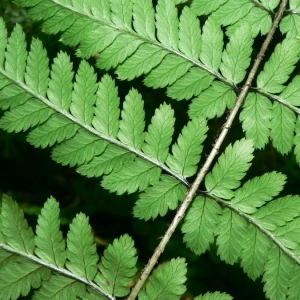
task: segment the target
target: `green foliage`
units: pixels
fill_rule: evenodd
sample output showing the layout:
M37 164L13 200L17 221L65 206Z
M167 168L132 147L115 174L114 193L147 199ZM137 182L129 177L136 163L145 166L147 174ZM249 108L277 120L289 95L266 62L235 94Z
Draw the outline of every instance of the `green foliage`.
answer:
M299 114L299 75L294 75L300 52L299 1L290 1L279 27L283 38L276 40L259 73L249 71L257 51L255 42L270 30L279 1L222 0L216 1L198 0L188 1L158 0L156 6L149 0L101 0L96 4L92 1L15 0L17 4L27 8L30 18L41 22L42 30L48 34L60 33L64 45L75 47L79 63L75 68L70 55L61 50L53 59L49 59L41 41L33 37L28 47L24 33L18 24L8 36L4 21L0 18L0 107L4 112L0 119L0 128L8 132L28 131L27 141L36 148L52 147L51 156L56 162L76 168L77 172L87 177L101 177L101 185L111 193L122 194L140 193L132 211L135 218L147 220L165 216L169 210L176 210L182 202L187 206L196 195L183 221L181 229L186 246L197 255L204 253L214 243L217 247L217 255L228 264L240 263L245 273L254 280L262 276L265 295L271 299L297 299L299 292L300 243L299 238L300 219L299 196L281 194L288 178L284 174L274 171L252 177L249 170L257 150L263 150L270 142L279 153L284 155L294 151L296 161L300 163ZM106 248L97 267L99 259L88 219L82 212L73 219L65 242L60 227L58 203L52 197L47 201L39 216L35 235L25 219L22 211L13 200L4 195L1 207L0 224L0 299L15 299L35 288L33 299L115 299L129 294L137 272L137 259L133 239L126 234L115 240ZM139 294L139 299L179 299L185 292L187 267L184 258L175 258L157 267ZM182 103L162 102L151 117L142 95L133 86L126 95L120 93L113 75L100 73L92 67L91 57L97 59L95 66L99 69L114 72L121 81L142 77L144 85L155 89L165 88L168 96L175 100L191 100L187 113L173 109ZM229 120L242 97L245 98L239 116L245 137L215 144L207 160L206 138L211 125L207 120L222 117L229 109ZM194 299L233 299L229 295L218 292L198 296ZM221 138L225 138L228 127L227 123L219 130ZM210 171L208 166L220 150L220 156ZM204 178L204 191L197 188ZM245 80L254 77L252 84ZM183 215L177 215L173 223ZM254 62L264 59L259 56Z

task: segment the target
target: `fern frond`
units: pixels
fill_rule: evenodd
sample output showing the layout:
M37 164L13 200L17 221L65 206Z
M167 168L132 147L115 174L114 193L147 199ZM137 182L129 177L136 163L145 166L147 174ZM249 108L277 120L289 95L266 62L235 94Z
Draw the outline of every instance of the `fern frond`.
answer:
M180 299L180 296L184 293L186 289L184 285L186 278L186 265L185 260L181 258L173 259L172 260L157 268L153 273L151 277L143 290L139 294L139 300L164 299Z
M67 250L59 228L59 207L55 199L51 197L45 204L38 219L36 237L24 218L23 213L15 202L7 196L3 196L2 201L0 219L1 223L0 258L0 299L17 299L21 295L26 296L32 288L37 289L32 299L74 299L78 297L84 300L93 299L115 299L115 296L125 296L129 291L129 286L136 272L136 252L133 241L129 236L125 235L114 241L105 252L100 264L100 273L97 269L98 256L87 216L81 213L76 216L72 222L67 237Z
M170 105L163 103L155 112L145 133L145 115L142 97L136 90L132 89L125 98L121 111L120 107L120 99L115 82L109 75L104 75L98 84L95 72L86 61L82 60L76 73L72 71L72 64L68 55L62 52L55 58L51 67L51 71L47 68L48 59L42 45L38 40L34 40L31 47L25 63L25 73L21 83L7 73L5 68L0 68L2 83L2 109L10 108L0 120L0 127L10 132L32 129L28 135L27 139L33 146L38 147L54 146L51 157L56 161L64 165L76 166L79 173L90 177L106 175L101 184L106 188L119 194L145 190L151 185L155 185L159 182L162 170L176 178L175 186L182 188L181 183L188 185L186 178L195 175L202 150L202 144L206 137L207 126L205 121L194 117L183 130L177 141L173 146L171 155L169 149L174 131L174 112ZM174 205L178 203L179 198L164 206L158 211L153 206L153 211L149 211L149 216L165 215L165 208L175 209ZM8 43L13 48L19 45L24 37L19 28L16 32L18 39L14 36L10 37ZM5 54L4 67L13 58L7 58L6 50ZM170 185L166 187L166 191L173 189L174 185L168 181ZM156 201L160 201L161 196L157 195Z
M224 293L217 292L213 292L215 293L207 293L203 295L200 295L194 298L194 300L230 300L234 299L229 295Z

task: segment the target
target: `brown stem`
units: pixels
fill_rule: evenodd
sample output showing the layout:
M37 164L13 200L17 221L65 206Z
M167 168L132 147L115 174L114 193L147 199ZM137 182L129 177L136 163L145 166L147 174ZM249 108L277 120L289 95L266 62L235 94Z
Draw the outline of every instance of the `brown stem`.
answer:
M275 16L272 27L269 32L262 46L248 75L246 82L242 88L236 100L235 106L231 110L226 122L223 126L220 134L207 159L187 193L186 197L176 214L171 224L154 252L152 257L149 260L136 284L133 288L127 300L134 300L143 286L157 262L178 225L183 218L198 189L200 184L207 173L213 161L217 155L222 144L234 120L246 97L254 77L256 74L259 66L270 43L282 17L288 0L283 0L277 13Z

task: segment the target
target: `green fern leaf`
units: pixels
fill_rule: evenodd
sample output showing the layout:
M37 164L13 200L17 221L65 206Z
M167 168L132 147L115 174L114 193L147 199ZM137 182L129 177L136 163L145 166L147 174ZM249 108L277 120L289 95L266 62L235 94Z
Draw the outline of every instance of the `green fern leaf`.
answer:
M219 7L216 11L212 13L212 15L218 22L224 26L230 25L236 22L240 19L246 16L249 12L254 6L255 5L251 2L247 0L229 0L223 5Z
M154 19L155 15L154 9L151 0L146 0L142 2L138 0L133 0L133 25L136 32L140 34L140 35L150 39L155 40L155 23Z
M104 290L113 295L119 297L127 295L129 292L129 285L133 282L133 277L136 272L136 267L135 267L137 259L133 241L128 235L122 235L119 239L115 239L112 245L109 245L107 249L105 250L99 266L100 273L97 274L95 280Z
M56 161L64 165L74 166L77 164L82 164L87 161L91 160L94 156L103 153L103 152L107 145L107 143L88 132L81 130L80 129L76 135L73 138L66 141L55 148L52 153L52 158Z
M224 153L219 157L217 164L213 167L212 172L207 175L205 179L205 185L208 192L215 196L220 197L225 199L229 199L233 197L233 193L232 189L238 188L240 184L240 180L244 177L246 172L250 166L250 162L253 157L253 142L250 140L244 140L237 141L234 145L230 145L226 148Z
M183 129L181 133L178 138L177 143L172 146L172 151L173 155L169 155L166 161L166 163L170 168L173 171L177 174L180 174L184 177L190 177L194 175L197 170L197 166L200 160L200 156L202 152L203 147L201 146L205 139L208 128L205 119L195 118L188 123Z
M177 79L183 76L188 71L192 64L184 59L176 57L178 55L168 54L163 59L160 65L154 69L145 77L144 82L147 86L155 88L161 88L174 83Z
M232 108L236 99L236 95L232 89L228 86L221 82L215 80L209 88L202 93L196 98L194 98L189 106L189 110L188 112L190 117L193 118L197 116L202 116L208 119L211 119L215 117L219 117L225 112L226 108Z
M242 24L247 23L252 34L252 38L256 37L260 32L262 35L266 35L270 29L272 25L272 19L269 13L268 12L257 7L253 7L250 11L246 16L227 28L226 33L230 37L238 28L242 26Z
M4 299L17 300L21 296L27 296L32 288L39 288L43 281L49 279L51 271L41 265L34 263L23 258L18 258L18 260L13 262L12 261L4 267L0 269L0 299Z
M77 72L76 76L76 80L74 84L74 89L72 95L72 101L70 107L70 111L73 116L79 121L87 125L91 125L94 113L94 105L96 101L96 97L95 93L97 89L96 79L96 75L92 67L86 62L82 61Z
M65 263L66 259L65 247L65 243L63 239L62 233L59 229L60 224L59 217L59 207L58 203L54 198L50 197L42 209L38 219L38 224L36 228L36 232L37 236L35 238L36 249L35 250L36 255L44 261L59 267L63 267Z
M257 87L263 91L273 93L278 93L282 91L284 87L283 84L288 80L289 76L294 69L295 65L298 60L300 52L300 41L296 38L285 38L282 43L277 45L274 51L269 60L265 63L263 71L259 73L257 80ZM277 71L280 70L280 72Z
M95 112L95 116L92 123L95 129L102 133L116 139L117 135L119 126L119 119L120 111L119 106L120 100L118 96L118 91L112 78L108 75L104 75L101 80L97 94L97 98Z
M291 104L296 106L300 106L300 98L299 100L300 94L300 86L299 88L300 82L300 76L298 75L296 75L293 79L284 89L280 95L280 97L284 99L290 103Z
M288 38L298 37L300 34L300 16L297 14L290 14L286 16L285 16L280 23L280 31L284 34L286 34Z
M73 66L68 55L62 52L60 52L53 62L52 67L51 74L51 78L49 82L49 88L47 94L51 102L58 108L62 110L68 111L69 110L72 98L72 81L74 74L72 70Z
M133 212L134 216L140 219L149 220L150 218L155 219L158 215L163 216L167 213L168 209L174 210L173 209L177 208L179 201L183 200L187 190L185 186L183 185L177 180L167 175L162 175L159 182L158 182L151 187L147 188L144 193L140 194L139 198L134 207Z
M181 295L185 292L186 288L185 289L184 283L186 280L186 265L185 260L181 258L176 258L178 259L173 259L169 262L156 269L146 285L145 289L139 293L139 300L166 299L170 299L179 300Z
M241 254L242 248L241 242L244 238L246 232L247 226L247 222L242 218L238 215L226 208L224 209L215 233L219 236L217 238L218 251L217 251L220 256L220 258L230 264L237 262Z
M2 226L1 230L5 240L5 243L14 249L24 252L24 253L33 254L35 246L34 234L31 228L29 227L27 222L24 218L24 214L22 210L18 207L17 203L13 201L9 196L3 195L2 199L2 203L1 212Z
M191 9L194 10L197 15L209 15L209 14L217 9L226 2L229 0L217 0L213 1L207 0L194 0L191 4Z
M296 134L294 138L294 144L295 146L294 151L296 159L296 161L297 161L299 165L300 163L300 120L298 117L297 120L295 128L295 132Z
M263 281L265 282L264 289L267 297L271 299L284 299L288 292L288 283L292 269L292 262L289 257L284 254L274 245L270 250L268 260L265 267L265 272L263 276Z
M0 47L0 68L3 68L4 59L5 55L5 51L7 44L7 31L5 25L5 24L2 18L0 18L0 40L2 41ZM1 87L1 83L0 85Z
M32 299L33 300L54 299L52 300L69 299L76 299L80 298L86 300L85 293L86 293L86 289L84 284L72 278L65 277L65 276L56 275L51 276L51 280L45 281L40 289L36 291ZM96 297L99 297L98 293ZM102 297L106 300L107 298ZM102 299L101 297L100 295L100 299Z
M17 107L19 105L21 105L33 97L25 91L20 87L13 84L11 84L11 81L4 77L0 78L0 82L2 82L3 86L2 90L0 92L0 108L4 110Z
M94 243L90 225L88 223L88 218L84 214L80 213L75 217L70 225L70 229L68 233L67 246L67 258L66 267L73 273L77 275L90 281L92 281L96 275L97 269L96 265L98 260L98 257L96 251L96 244Z
M163 163L167 158L169 150L169 146L171 142L174 129L174 124L175 120L174 116L174 112L171 107L172 106L165 104L160 105L159 109L155 109L155 115L151 118L151 123L148 127L148 130L145 135L145 143L143 147L143 152L147 155L158 161Z
M249 25L246 23L240 27L230 36L230 40L226 47L226 49L223 53L222 58L222 62L220 66L220 70L222 73L222 75L235 85L241 82L244 78L246 74L246 70L249 66L250 62L250 57L252 50L253 41Z
M73 137L79 129L79 126L74 125L74 123L70 120L69 120L58 114L52 114L50 118L47 121L47 122L37 127L30 132L27 137L27 141L33 146L38 147L45 148L49 146L53 146L55 143L59 143L65 140Z
M291 151L293 145L295 124L296 122L296 117L295 113L286 107L282 105L277 102L274 102L273 105L270 136L272 139L274 146L280 153L285 154Z
M294 268L290 275L290 280L289 284L290 288L288 292L288 296L287 299L290 300L295 300L298 298L300 291L299 276L300 278L300 268L296 267L294 267Z
M184 220L184 223L182 227L182 231L184 234L183 240L192 251L198 255L202 254L209 248L210 244L214 242L214 234L217 225L219 221L219 216L221 213L221 207L215 202L214 202L208 198L196 197Z
M269 230L275 230L277 226L284 226L288 222L289 222L300 215L300 209L299 205L300 197L298 196L292 196L288 196L282 197L272 201L258 210L253 216L263 227Z
M281 0L261 0L262 4L268 9L272 11L277 7L280 1Z
M274 172L270 172L272 173L267 173L259 177L256 177L246 182L242 187L235 191L235 195L231 202L234 207L238 208L239 211L250 214L256 212L258 208L262 206L280 193L284 186L286 181L286 176L280 173Z
M272 244L270 239L259 230L255 226L249 225L241 243L243 249L241 255L241 266L243 267L244 271L251 279L255 280L263 274L268 256L269 250Z
M229 295L224 293L217 292L213 292L215 293L206 293L206 294L195 297L194 300L231 300L234 298Z
M132 80L132 79L148 72L159 64L168 53L168 52L155 45L149 44L142 44L133 55L129 58L117 68L116 72L119 78L123 80ZM100 58L101 60L101 55Z
M23 82L24 80L25 71L27 55L26 47L25 36L20 25L17 24L8 40L6 53L5 54L5 70L10 77L18 82Z
M199 21L193 11L186 6L185 6L180 17L179 32L179 49L180 51L196 61L198 60L201 52L200 26Z
M123 166L133 161L136 156L130 152L122 148L112 145L108 145L104 152L101 156L96 156L88 163L82 165L76 170L81 174L90 177L99 177L103 174L109 174L113 170L117 172L121 170ZM91 149L96 149L93 145Z
M37 39L33 39L30 51L28 55L27 62L25 77L25 81L28 87L34 91L35 93L39 94L44 97L46 93L48 87L49 67L48 69L49 61L46 51L43 47L42 43Z
M156 9L156 19L157 37L160 42L165 46L172 49L177 50L178 48L179 37L178 30L179 25L178 14L175 4L173 0L159 0Z
M200 55L200 59L202 63L216 72L218 72L221 62L223 47L223 33L218 22L211 16L205 23L203 27L202 42L202 50Z
M178 100L189 99L193 96L196 96L200 94L202 90L204 90L208 88L214 79L212 75L205 71L199 68L191 67L187 73L180 78L171 86L167 87L167 92L168 96L174 99Z
M122 1L114 0L110 0L111 8L112 13L111 18L114 24L118 26L128 28L126 29L131 29L132 15L132 0L120 0Z
M108 175L104 177L101 184L104 188L112 192L115 192L119 195L126 193L133 193L137 191L137 190L142 191L146 189L149 185L153 185L159 180L161 173L161 169L151 163L138 158L136 160L129 163L123 168L117 172L113 172Z
M272 108L272 104L270 100L263 96L259 94L255 93L249 93L244 103L242 111L240 115L240 120L242 123L243 131L245 132L247 139L253 139L255 148L261 149L267 144L269 140L271 124Z
M120 122L120 128L118 134L118 138L123 144L138 150L141 150L144 140L145 119L145 115L143 101L141 96L136 90L132 89L126 97L123 106L122 115L121 113L122 119Z

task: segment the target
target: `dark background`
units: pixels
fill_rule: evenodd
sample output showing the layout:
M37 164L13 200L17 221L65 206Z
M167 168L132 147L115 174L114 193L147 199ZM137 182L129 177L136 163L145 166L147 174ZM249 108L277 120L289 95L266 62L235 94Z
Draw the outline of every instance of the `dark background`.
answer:
M67 233L69 221L80 211L88 214L98 248L100 256L107 244L124 233L130 234L134 239L138 252L139 259L138 268L143 268L174 216L174 211L169 212L165 217L146 222L134 219L132 215L132 208L139 194L119 196L109 193L101 188L99 179L90 179L78 175L75 168L63 167L51 160L51 149L35 149L26 142L26 133L8 134L0 130L0 194L9 194L16 200L25 212L30 224L35 228L37 215L47 198L52 195L59 201L61 209L62 229ZM264 299L263 286L258 279L255 283L249 279L238 265L230 266L221 261L217 255L215 245L207 252L199 257L187 249L183 243L179 227L172 238L161 258L161 262L180 256L185 257L188 263L187 293L181 299L191 299L195 296L207 292L219 291L230 293L236 300ZM9 33L16 22L21 23L27 36L29 43L32 37L37 37L42 40L51 60L61 48L68 52L74 61L75 69L79 63L74 54L74 49L67 48L58 41L59 36L48 36L41 32L40 24L33 22L26 17L26 12L10 2L2 0L0 4L0 15L6 22ZM270 143L264 151L256 151L254 160L246 179L262 174L267 171L276 170L285 173L289 178L284 194L297 193L297 185L300 179L298 166L295 161L293 154L284 157L280 156ZM117 81L122 99L133 85L141 92L145 101L146 117L148 123L158 105L165 101L171 104L176 112L176 136L188 119L187 115L188 101L179 102L166 98L164 89L152 90L142 85L142 80L135 80L131 83ZM212 144L225 119L222 117L209 122L209 136L205 144L204 153L208 154ZM224 145L243 136L239 122L236 121ZM102 72L97 70L100 79ZM257 45L262 41L258 40Z

